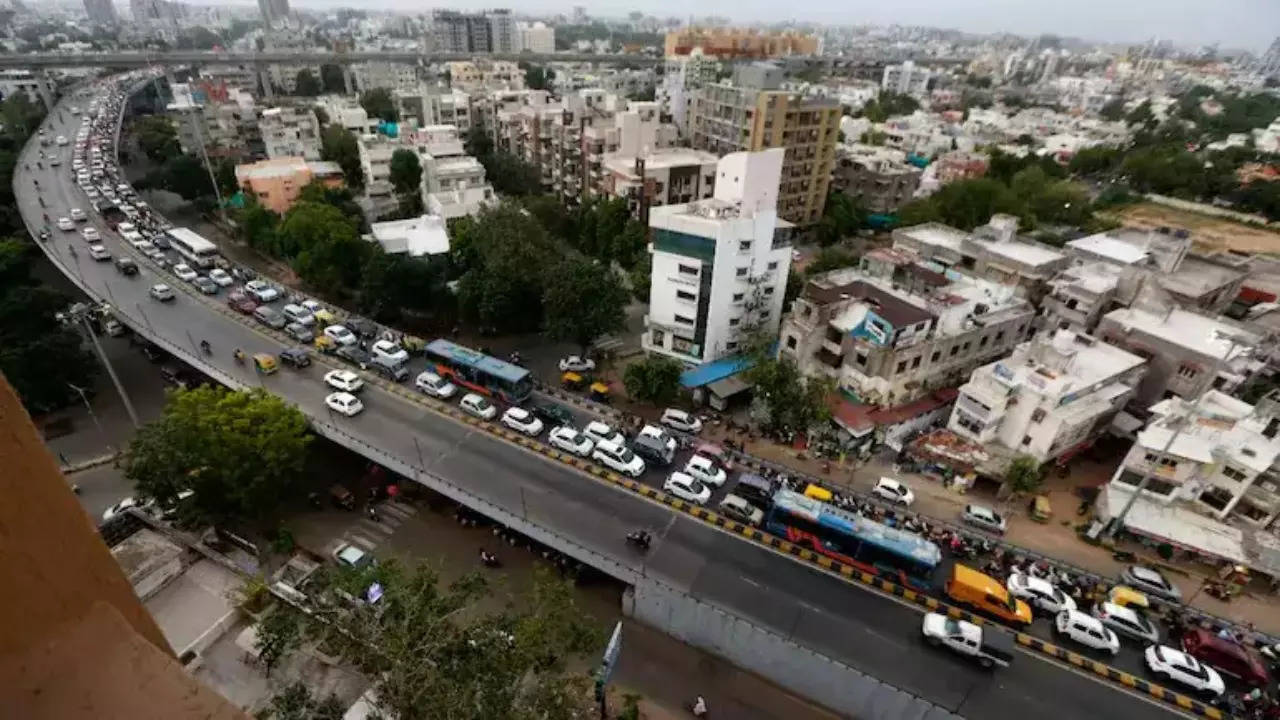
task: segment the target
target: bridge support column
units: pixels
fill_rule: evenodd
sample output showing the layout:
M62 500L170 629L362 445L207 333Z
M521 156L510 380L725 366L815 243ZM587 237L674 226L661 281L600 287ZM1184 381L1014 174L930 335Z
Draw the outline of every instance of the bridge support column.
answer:
M45 108L45 112L51 112L55 106L56 98L56 83L49 74L47 70L42 69L37 71L36 76L36 83L37 91Z
M269 101L275 101L274 90L269 69L265 64L257 68L260 80L263 90L263 97Z
M354 74L350 64L344 64L342 66L345 90L346 94L350 95L356 93Z

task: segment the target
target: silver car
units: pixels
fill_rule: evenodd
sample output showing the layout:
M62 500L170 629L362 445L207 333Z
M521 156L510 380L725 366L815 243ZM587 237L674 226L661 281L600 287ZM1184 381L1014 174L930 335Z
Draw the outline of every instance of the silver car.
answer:
M311 342L314 338L314 333L312 329L300 323L294 322L286 324L285 331L291 338L300 342Z
M1181 602L1181 591L1177 586L1170 582L1159 572L1155 569L1139 565L1129 565L1121 574L1122 583L1133 588L1172 602Z
M286 324L286 320L280 312L267 305L261 305L253 311L254 317L261 323L274 329L283 329Z
M1003 534L1006 529L1006 519L992 509L981 505L970 504L965 506L962 515L962 520L967 524L998 534Z

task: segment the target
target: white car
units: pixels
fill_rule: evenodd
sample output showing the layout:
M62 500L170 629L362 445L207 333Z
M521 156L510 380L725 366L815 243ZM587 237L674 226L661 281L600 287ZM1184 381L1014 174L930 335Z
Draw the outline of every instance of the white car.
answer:
M355 396L346 392L335 392L328 395L325 399L325 405L332 410L348 417L352 417L363 411L363 403Z
M58 228L63 231L71 231L75 230L75 224L69 217L58 217L57 224Z
M1148 668L1154 674L1178 683L1205 695L1216 697L1221 696L1225 690L1225 686L1217 671L1200 663L1197 659L1179 650L1167 646L1153 645L1146 649L1144 656Z
M678 409L669 408L664 410L660 422L663 424L676 430L692 434L696 434L701 430L702 426L701 420L689 413Z
M174 291L167 285L163 283L152 285L149 292L150 296L158 301L165 302L171 301L175 299Z
M375 342L372 346L371 351L374 357L380 358L385 362L393 364L403 364L409 360L409 355L400 345L390 340L383 339Z
M967 504L962 512L962 521L966 523L997 534L1003 534L1006 529L1006 519L992 509L983 505Z
M711 459L696 454L689 459L684 469L683 473L695 478L703 483L721 488L727 479L727 474Z
M209 279L215 283L220 287L227 287L233 284L234 282L233 278L224 270L220 268L216 268L209 271L208 275Z
M94 244L89 247L89 254L95 261L107 261L111 260L111 255L102 244Z
M463 410L472 415L484 420L491 420L497 415L497 408L485 398L481 395L473 393L469 393L461 399L460 404Z
M1009 575L1006 583L1008 591L1014 596L1026 600L1033 610L1038 609L1050 614L1055 614L1065 611L1073 611L1077 608L1074 599L1064 593L1046 580L1021 573L1015 572Z
M359 392L362 389L364 384L362 379L355 373L349 370L333 370L325 374L324 379L325 383L336 390L351 393Z
M119 514L130 508L136 507L140 507L135 498L130 496L124 498L114 505L108 508L103 512L102 519L104 522L108 521Z
M592 459L603 464L615 471L623 473L635 478L641 477L645 470L645 462L622 443L616 443L606 440L597 441L591 455Z
M248 293L260 304L273 302L280 297L279 291L274 287L262 280L251 280L245 284L244 289Z
M80 222L87 221L87 215L81 208L72 208L69 212L71 220Z
M81 231L82 238L88 242L96 242L101 240L101 237L95 227L84 227Z
M333 551L332 556L335 562L340 566L355 568L361 568L373 562L372 557L362 549L351 543L342 543Z
M1098 619L1077 610L1067 610L1059 613L1055 618L1054 627L1056 633L1088 647L1107 652L1114 656L1119 653L1120 643L1115 633L1103 625Z
M541 433L544 428L542 421L530 412L518 407L511 407L504 412L500 422L504 425L534 438Z
M172 270L176 277L184 281L189 282L193 280L197 277L198 273L188 265L184 263L180 263L173 266Z
M909 507L914 501L914 494L905 484L893 478L881 477L872 490L873 494L887 501Z
M323 334L339 345L346 346L356 345L358 341L356 335L342 325L330 325L324 329Z
M430 371L424 371L415 378L415 386L425 394L442 399L450 398L456 393L457 389L451 382Z
M570 426L558 426L549 433L548 439L551 445L565 451L581 457L586 457L590 455L594 447L594 443L587 437Z
M681 472L673 472L664 483L663 490L668 493L687 501L702 505L710 499L711 491L709 487L696 478Z
M578 373L591 371L595 369L596 365L594 360L576 355L571 355L559 360L558 367L561 372L574 372Z
M625 439L623 435L605 423L600 421L591 421L584 427L583 432L588 438L598 445L601 442L608 442L618 445L625 445Z

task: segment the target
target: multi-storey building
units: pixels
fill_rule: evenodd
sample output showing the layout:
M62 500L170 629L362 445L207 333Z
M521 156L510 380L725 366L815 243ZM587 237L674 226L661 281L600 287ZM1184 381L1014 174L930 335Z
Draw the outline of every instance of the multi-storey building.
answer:
M520 38L515 21L509 9L495 9L485 14L488 21L491 46L491 51L495 53L514 53L520 51Z
M0 101L19 94L24 95L33 103L42 103L40 84L40 78L30 70L22 69L5 69L0 71Z
M472 129L471 97L466 93L456 90L444 90L421 86L414 91L400 91L395 94L402 122L410 127L422 127L432 125L453 125L465 136Z
M713 199L652 209L649 221L652 240L652 265L649 310L641 343L646 352L663 354L689 364L703 364L738 352L749 333L756 329L770 335L778 328L791 258L791 224L777 217L778 189L782 175L783 149L773 149L761 152L729 154L718 162Z
M555 52L555 32L553 27L549 27L544 22L526 23L517 23L517 31L520 39L519 50L537 54L550 54Z
M765 59L795 56L811 56L821 54L821 39L814 35L805 35L789 31L777 32L762 32L754 29L717 27L711 28L686 27L676 31L668 32L665 39L665 57L689 55L697 50L708 56L729 59Z
M288 0L258 0L258 4L261 16L266 27L270 28L286 21L289 15L289 5Z
M297 81L299 73L307 70L318 82L321 70L319 65L311 65L296 63L273 63L267 67L267 72L261 77L264 82L270 81L273 90L289 95L297 95Z
M114 26L119 22L114 4L111 0L84 0L84 7L90 23L100 26Z
M862 208L875 213L890 213L911 200L920 183L921 169L906 162L905 154L900 151L877 146L858 144L838 146L836 166L832 182L833 189L854 198Z
M357 91L363 93L378 88L384 88L391 91L411 91L417 88L419 83L415 66L407 63L379 62L366 62L352 65L351 69L355 82Z
M524 87L524 71L516 62L480 59L472 61L456 61L447 63L451 87L466 91L479 91L496 89L507 90L518 90Z
M235 170L237 185L242 189L253 194L262 206L279 214L287 212L297 200L302 189L314 181L320 182L326 186L335 188L343 186L343 172L336 163L321 161L308 161L300 157L281 157L237 166Z
M923 258L937 263L941 268L962 270L976 276L1007 284L1016 285L1035 302L1048 290L1050 280L1071 262L1067 255L1053 247L1018 237L1016 233L1018 221L1014 216L994 215L988 224L970 233L937 223L930 223L893 230L894 247L911 250Z
M319 123L313 110L306 106L280 106L263 110L259 124L267 158L292 157L301 157L307 160L320 160L321 147Z
M761 63L737 68L732 82L710 84L695 92L690 119L692 147L720 154L741 150L755 151L771 148L786 149L778 206L779 216L798 225L812 225L821 218L834 166L836 144L839 132L840 106L835 101L814 99L779 89L783 73L778 67Z
M1243 528L1272 528L1280 510L1280 394L1276 391L1261 399L1256 407L1219 391L1209 390L1197 399L1168 398L1150 408L1151 416L1112 478L1108 490L1117 496L1110 509L1113 516L1141 485L1142 491L1125 521L1142 526L1147 521L1183 509Z
M371 118L366 111L354 97L341 95L324 95L316 99L315 106L324 113L327 118L327 124L340 126L358 136L370 133L375 131L379 122L378 118Z
M447 10L434 10L432 16L432 28L431 39L434 50L445 53L488 53L493 51L489 18L481 14L470 14Z
M718 157L711 153L684 148L666 148L632 153L622 151L606 154L603 164L604 176L601 193L625 198L634 217L647 224L650 208L667 205L680 204L713 197Z
M932 78L932 73L929 69L915 65L914 61L908 60L901 64L895 65L887 65L884 69L881 89L886 92L890 92L922 98L927 97L929 93L929 84Z
M1003 465L1018 455L1030 456L1038 463L1067 459L1101 435L1130 400L1146 367L1143 358L1086 335L1060 330L1020 344L1010 356L976 369L967 383L961 386L947 429L983 446L992 461L987 473L998 475Z
M423 172L421 184L424 204L430 214L440 216L447 220L474 214L495 199L494 189L486 180L485 168L477 159L465 153L457 128L451 125L425 126L411 133L409 138L418 151Z
M793 359L803 375L833 378L842 389L866 403L895 405L921 397L932 390L959 385L976 366L1004 356L1028 335L1035 309L1009 286L940 269L908 251L880 248L864 254L857 267L833 271L809 280L783 322L778 352Z
M659 102L663 112L670 115L682 138L689 138L689 111L694 91L716 81L720 68L720 62L705 55L699 50L687 55L666 58L662 82L657 85L654 98Z

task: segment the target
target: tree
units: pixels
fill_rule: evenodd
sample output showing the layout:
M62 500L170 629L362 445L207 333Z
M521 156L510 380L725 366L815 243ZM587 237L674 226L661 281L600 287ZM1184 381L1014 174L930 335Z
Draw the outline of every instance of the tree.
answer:
M1104 146L1096 146L1081 149L1073 155L1068 167L1071 172L1087 176L1093 176L1109 174L1118 167L1124 156L1123 152L1115 148Z
M390 180L397 194L406 195L418 193L421 185L422 169L418 155L416 151L407 149L398 149L393 152L389 165Z
M325 93L343 94L347 93L345 75L342 67L335 64L323 64L320 68L320 79Z
M314 97L320 95L322 91L322 85L320 80L307 68L300 69L296 76L296 95L307 97Z
M257 720L342 720L346 709L337 695L331 694L321 699L315 698L305 684L294 681L272 696L268 705L256 714Z
M507 202L485 210L469 221L456 225L451 252L457 267L464 270L458 285L459 310L464 319L479 324L482 330L504 332L533 332L541 327L545 281L552 259L562 256L564 248L552 240L538 223L532 221L518 204Z
M193 390L178 390L169 394L161 418L140 428L127 453L125 475L135 482L137 496L156 500L162 506L173 506L181 492L189 490L194 493L181 509L194 520L220 525L243 520L269 526L279 505L300 486L312 437L301 411L265 391L238 392L203 385Z
M848 194L833 190L827 197L823 215L816 228L819 244L825 247L833 244L856 233L865 223L865 213Z
M1039 487L1043 477L1040 465L1033 457L1026 455L1019 455L1010 462L1004 477L1004 485L1016 493L1027 493L1035 491Z
M134 126L134 135L137 140L139 147L153 163L162 163L174 157L181 155L182 151L178 141L176 129L169 119L163 116L153 115L140 118Z
M446 257L416 258L401 254L388 254L375 247L362 270L358 301L359 309L381 323L397 323L405 311L428 313L440 321L455 311L453 295L447 287L449 263Z
M277 258L282 258L276 233L280 220L279 215L261 205L255 197L249 197L243 209L239 212L238 223L241 239L255 249Z
M208 172L200 159L192 155L180 154L166 160L161 166L149 172L140 185L144 187L162 189L178 194L185 200L191 201L201 197L214 195L214 190Z
M270 612L257 624L256 636L254 646L269 678L273 669L290 654L300 646L302 629L299 615L281 606Z
M359 273L371 251L370 244L360 239L357 225L336 206L308 201L299 201L286 214L276 233L282 257L292 259L294 268L302 278L315 287L351 290L359 285Z
M948 183L932 196L909 203L899 211L899 219L903 225L913 225L933 221L940 222L963 229L970 230L988 221L994 213L1007 213L1022 217L1026 212L1026 208L1012 191L1002 183L992 178L979 178Z
M504 152L496 152L486 157L478 157L485 166L487 178L491 181L497 192L518 197L542 193L541 175L537 168L514 155Z
M398 122L399 115L394 98L389 89L379 87L364 92L360 97L360 103L370 117L375 117L387 122Z
M642 89L628 95L628 100L640 102L651 102L655 100L656 94L656 87L653 85L648 85Z
M744 373L753 386L752 417L763 425L768 433L778 436L806 432L815 426L830 419L829 396L835 392L834 382L825 378L804 378L791 359L768 354L766 345L757 341L753 350L754 362Z
M79 395L70 385L89 388L97 371L97 363L84 348L81 336L76 329L63 326L55 316L69 305L71 299L50 288L35 286L30 274L29 246L17 240L2 240L0 246L3 269L0 285L0 369L17 392L25 407L34 415L63 407Z
M614 272L606 265L581 258L570 257L563 260L548 275L543 301L547 332L552 338L573 341L585 353L594 341L603 336L623 329L628 293Z
M640 262L637 262L628 274L628 280L633 298L637 301L647 304L650 300L652 264L651 258L642 258Z
M541 65L529 64L523 64L525 73L525 84L528 89L537 90L551 90L550 81L554 76L554 72Z
M920 106L918 101L908 95L891 92L882 92L879 97L868 102L861 110L861 116L877 123L885 122L888 118L903 115L908 115L916 111Z
M465 149L468 154L478 158L482 158L487 157L493 153L494 149L492 139L479 124L475 124L469 131L465 141Z
M1119 121L1125 117L1125 102L1123 97L1117 97L1104 105L1099 111L1100 116L1104 119L1110 121Z
M321 131L321 155L324 160L335 162L342 168L346 185L358 189L364 187L364 177L356 138L350 131L338 124L330 124Z
M486 612L477 606L493 591L484 577L473 573L446 585L427 562L408 568L393 558L362 569L326 569L314 576L312 594L328 600L313 606L311 615L303 615L304 638L321 643L371 681L383 717L398 718L502 718L514 720L564 720L586 716L593 703L585 676L568 668L589 651L599 652L603 639L586 625L569 583L539 570L531 591L502 611ZM359 598L374 581L384 589L376 604L343 600L342 596Z
M1149 129L1154 128L1157 123L1149 101L1144 101L1126 115L1125 120L1127 125L1132 126L1140 126Z
M675 398L680 376L683 371L683 366L673 359L659 355L651 355L627 365L623 378L624 386L629 396L636 400L656 405L665 405Z

